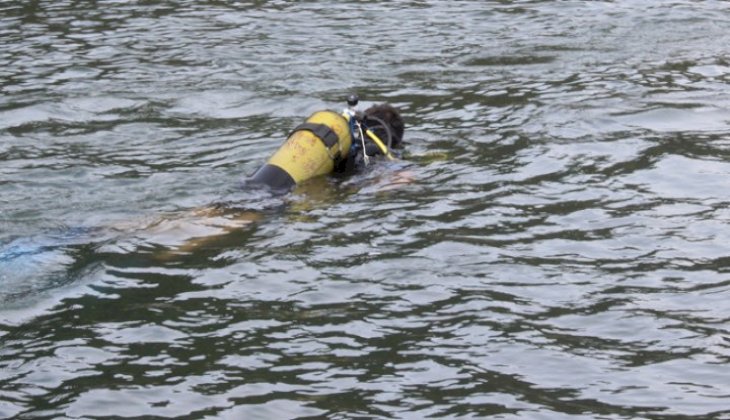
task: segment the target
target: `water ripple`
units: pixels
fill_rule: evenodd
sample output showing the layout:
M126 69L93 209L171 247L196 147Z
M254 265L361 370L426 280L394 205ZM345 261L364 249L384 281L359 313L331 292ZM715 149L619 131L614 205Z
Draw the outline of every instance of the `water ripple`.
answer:
M730 351L728 308L730 245L728 109L728 15L724 3L675 0L666 2L432 1L416 2L182 2L158 4L9 1L0 5L0 411L0 418L123 417L367 418L482 417L537 418L727 418ZM241 180L269 156L291 129L315 109L335 107L354 89L366 102L389 101L401 108L407 120L407 163L385 164L349 179L321 178L305 184L283 198L240 188Z

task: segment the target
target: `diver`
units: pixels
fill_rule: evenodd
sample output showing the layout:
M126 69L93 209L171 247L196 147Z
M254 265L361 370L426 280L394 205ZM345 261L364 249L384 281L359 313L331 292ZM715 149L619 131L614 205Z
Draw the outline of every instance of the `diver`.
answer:
M0 278L16 278L9 288L6 281L0 294L0 304L26 295L32 291L37 278L65 276L75 266L82 266L74 255L87 255L90 249L104 248L104 244L115 243L119 240L118 232L126 232L120 248L141 247L153 260L177 264L179 257L193 253L238 244L240 239L236 233L287 203L276 200L300 183L318 176L329 174L345 176L363 172L375 167L376 160L395 160L403 146L404 123L398 110L387 104L374 105L361 112L356 109L358 98L353 95L348 98L348 105L342 113L331 111L316 112L302 124L295 128L284 143L265 164L245 182L251 187L267 186L269 191L261 190L262 202L251 208L249 203L243 208L237 203L225 202L201 208L154 217L152 221L133 220L107 227L71 229L60 232L54 232L46 237L17 238L0 245Z
M314 112L305 122L294 129L283 144L266 163L247 180L246 184L252 187L266 185L270 191L264 193L272 198L290 191L298 184L315 177L330 174L345 176L360 173L374 166L375 161L380 159L395 160L403 146L404 123L399 111L389 104L374 105L362 112L357 111L358 97L351 95L343 112L325 111ZM156 218L152 223L141 223L137 220L115 225L110 229L93 229L94 235L102 237L99 242L107 241L118 231L131 232L138 242L160 245L167 248L153 252L157 259L168 259L216 243L223 243L227 235L261 219L263 212L252 209L242 209L237 204L219 203L214 205ZM25 265L32 267L37 265L34 261L57 249L80 246L88 242L90 231L74 229L36 243L36 238L13 240L6 246L0 247L0 268L12 267L16 270Z
M305 122L294 128L285 141L266 163L245 181L245 189L267 187L260 192L271 198L281 196L293 190L296 185L316 177L326 175L345 176L361 173L375 167L378 160L397 160L403 147L404 123L399 111L389 104L374 105L361 112L356 109L358 97L352 94L347 101L347 106L342 113L328 110L315 112ZM240 207L237 203L223 202L212 206L196 209L183 218L164 219L145 229L148 233L163 233L175 230L196 233L181 243L169 244L166 251L155 253L159 259L166 259L217 243L224 243L227 235L261 219L263 212ZM410 182L407 176L401 176L392 185Z
M330 173L340 175L349 175L362 171L369 166L373 160L383 158L395 160L403 146L404 123L399 111L389 104L374 105L362 112L355 110L359 100L355 94L348 96L347 107L341 114L331 111L320 111L315 113L291 132L286 141L268 161L252 175L249 181L255 184L264 184L276 191L286 192L292 189L295 185L314 177Z

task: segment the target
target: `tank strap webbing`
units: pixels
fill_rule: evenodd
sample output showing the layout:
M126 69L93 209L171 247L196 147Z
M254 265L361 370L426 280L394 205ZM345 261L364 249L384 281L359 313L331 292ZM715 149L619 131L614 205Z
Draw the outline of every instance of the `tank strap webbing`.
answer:
M290 134L290 135L298 131L310 131L323 142L325 146L329 149L338 144L339 138L337 134L329 127L327 125L315 123L305 122L296 127Z

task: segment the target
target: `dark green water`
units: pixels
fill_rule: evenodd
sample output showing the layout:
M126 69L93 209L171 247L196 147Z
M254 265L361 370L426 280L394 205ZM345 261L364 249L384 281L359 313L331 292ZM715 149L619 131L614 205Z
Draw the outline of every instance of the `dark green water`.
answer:
M468 418L541 419L730 418L730 6L723 1L593 1L226 2L0 1L0 418ZM399 106L407 119L408 169L390 168L349 179L318 179L279 199L241 188L241 181L269 157L295 125L319 108L339 108L350 91L357 91L367 103L386 101ZM257 219L224 231L190 212L218 202L226 202L230 218ZM217 238L183 253L179 249L194 238L215 234Z

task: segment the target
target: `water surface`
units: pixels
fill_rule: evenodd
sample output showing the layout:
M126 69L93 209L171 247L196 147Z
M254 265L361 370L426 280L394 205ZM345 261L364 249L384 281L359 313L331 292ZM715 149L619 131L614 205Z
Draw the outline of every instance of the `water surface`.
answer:
M399 2L70 2L2 2L0 15L0 418L523 418L730 418L730 176L730 9L724 2L434 1ZM338 108L353 90L368 103L387 101L400 107L407 121L407 168L386 166L351 179L318 178L282 198L242 187L242 180L270 156L291 129L317 109ZM218 224L192 213L217 202L226 210Z

